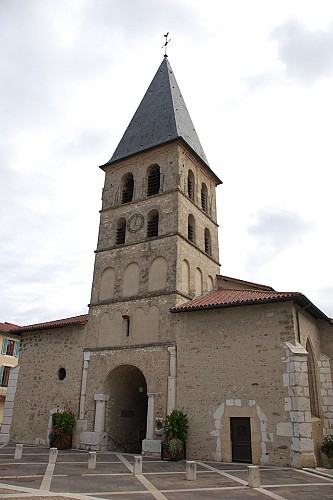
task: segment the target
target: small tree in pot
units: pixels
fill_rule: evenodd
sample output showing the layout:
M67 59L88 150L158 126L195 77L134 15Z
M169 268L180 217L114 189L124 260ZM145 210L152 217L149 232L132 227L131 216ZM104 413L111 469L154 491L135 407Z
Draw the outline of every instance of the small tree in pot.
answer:
M331 434L324 437L321 447L321 451L328 457L329 464L333 467L333 434Z
M75 419L73 411L70 409L59 410L59 408L56 413L53 414L52 419L53 426L49 436L50 443L50 447L56 447L59 449L64 449L71 448L72 442L72 435L75 424Z
M163 423L164 443L162 446L162 458L164 458L163 453L166 449L170 455L172 459L176 460L180 458L185 458L185 447L187 439L189 427L188 422L187 414L179 410L174 409L170 414L166 416Z

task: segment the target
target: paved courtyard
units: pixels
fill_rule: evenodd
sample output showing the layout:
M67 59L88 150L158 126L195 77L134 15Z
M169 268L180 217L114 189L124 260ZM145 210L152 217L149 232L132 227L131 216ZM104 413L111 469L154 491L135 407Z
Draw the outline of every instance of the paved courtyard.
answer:
M175 500L190 499L220 499L237 500L250 499L254 500L271 498L277 500L322 500L333 499L333 470L326 469L306 470L298 470L290 468L260 467L261 486L257 488L249 488L247 484L247 466L243 464L227 464L196 461L197 473L195 482L186 480L186 463L165 461L150 457L144 457L142 474L133 475L134 456L130 454L122 454L111 452L98 452L96 469L88 469L88 452L73 450L59 451L55 465L49 462L49 449L45 447L24 446L22 459L14 459L15 446L0 447L0 499L50 499L55 500L66 499L108 499L112 500L143 499Z

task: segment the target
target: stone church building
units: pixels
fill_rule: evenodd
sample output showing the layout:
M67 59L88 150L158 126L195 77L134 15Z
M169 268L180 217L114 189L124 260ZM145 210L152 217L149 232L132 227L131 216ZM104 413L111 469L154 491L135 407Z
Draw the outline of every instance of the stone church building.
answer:
M333 432L333 394L332 390L333 322L301 293L279 292L270 287L220 275L216 205L216 187L222 183L208 163L167 57L164 58L111 159L101 167L105 176L89 314L20 328L21 342L19 373L15 380L16 389L7 404L1 439L15 442L47 445L52 413L58 408L72 407L77 419L74 438L74 447L93 450L104 449L159 454L162 437L157 424L174 408L187 412L190 427L187 454L188 458L230 462L243 461L258 464L312 466L321 462L320 447L323 436Z

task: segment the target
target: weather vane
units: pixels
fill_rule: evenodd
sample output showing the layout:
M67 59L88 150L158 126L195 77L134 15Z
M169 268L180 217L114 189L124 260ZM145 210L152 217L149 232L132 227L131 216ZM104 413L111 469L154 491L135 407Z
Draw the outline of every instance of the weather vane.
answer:
M168 31L166 35L164 35L165 39L165 44L161 47L164 48L165 48L165 52L164 57L168 57L167 54L167 47L168 43L172 40L170 38L168 41L168 37L169 33Z

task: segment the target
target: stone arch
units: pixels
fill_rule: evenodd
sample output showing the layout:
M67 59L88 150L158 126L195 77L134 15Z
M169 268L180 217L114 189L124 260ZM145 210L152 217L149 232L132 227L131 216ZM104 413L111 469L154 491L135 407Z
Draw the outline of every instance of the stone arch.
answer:
M195 295L198 296L202 295L203 293L203 277L201 269L198 267L197 266L195 273Z
M100 301L104 300L113 299L114 295L115 281L115 271L113 267L107 267L102 273L100 282L99 299Z
M133 365L127 364L116 366L109 374L105 382L105 391L109 396L106 411L106 421L105 430L109 437L109 445L111 450L134 453L141 453L142 449L142 441L146 436L147 408L148 401L147 394L147 384L145 376L140 369Z
M127 265L124 271L123 278L123 296L126 297L137 295L139 290L139 273L140 271L139 266L136 262L132 262Z
M157 306L151 306L146 313L141 307L136 308L133 314L133 337L135 343L148 343L157 341L159 337L159 310Z
M108 313L104 313L101 318L99 325L99 335L98 342L99 346L104 346L117 345L121 343L122 335L122 318L120 312L116 312L113 316Z
M187 294L191 293L190 292L190 269L189 262L185 259L183 259L182 264L182 278L181 282L182 286L182 291Z
M214 281L212 276L210 275L208 275L207 282L207 289L208 291L213 289L214 287Z
M167 284L167 275L168 267L167 260L163 257L159 256L154 259L150 265L149 269L148 284L148 291L151 292L165 289Z

